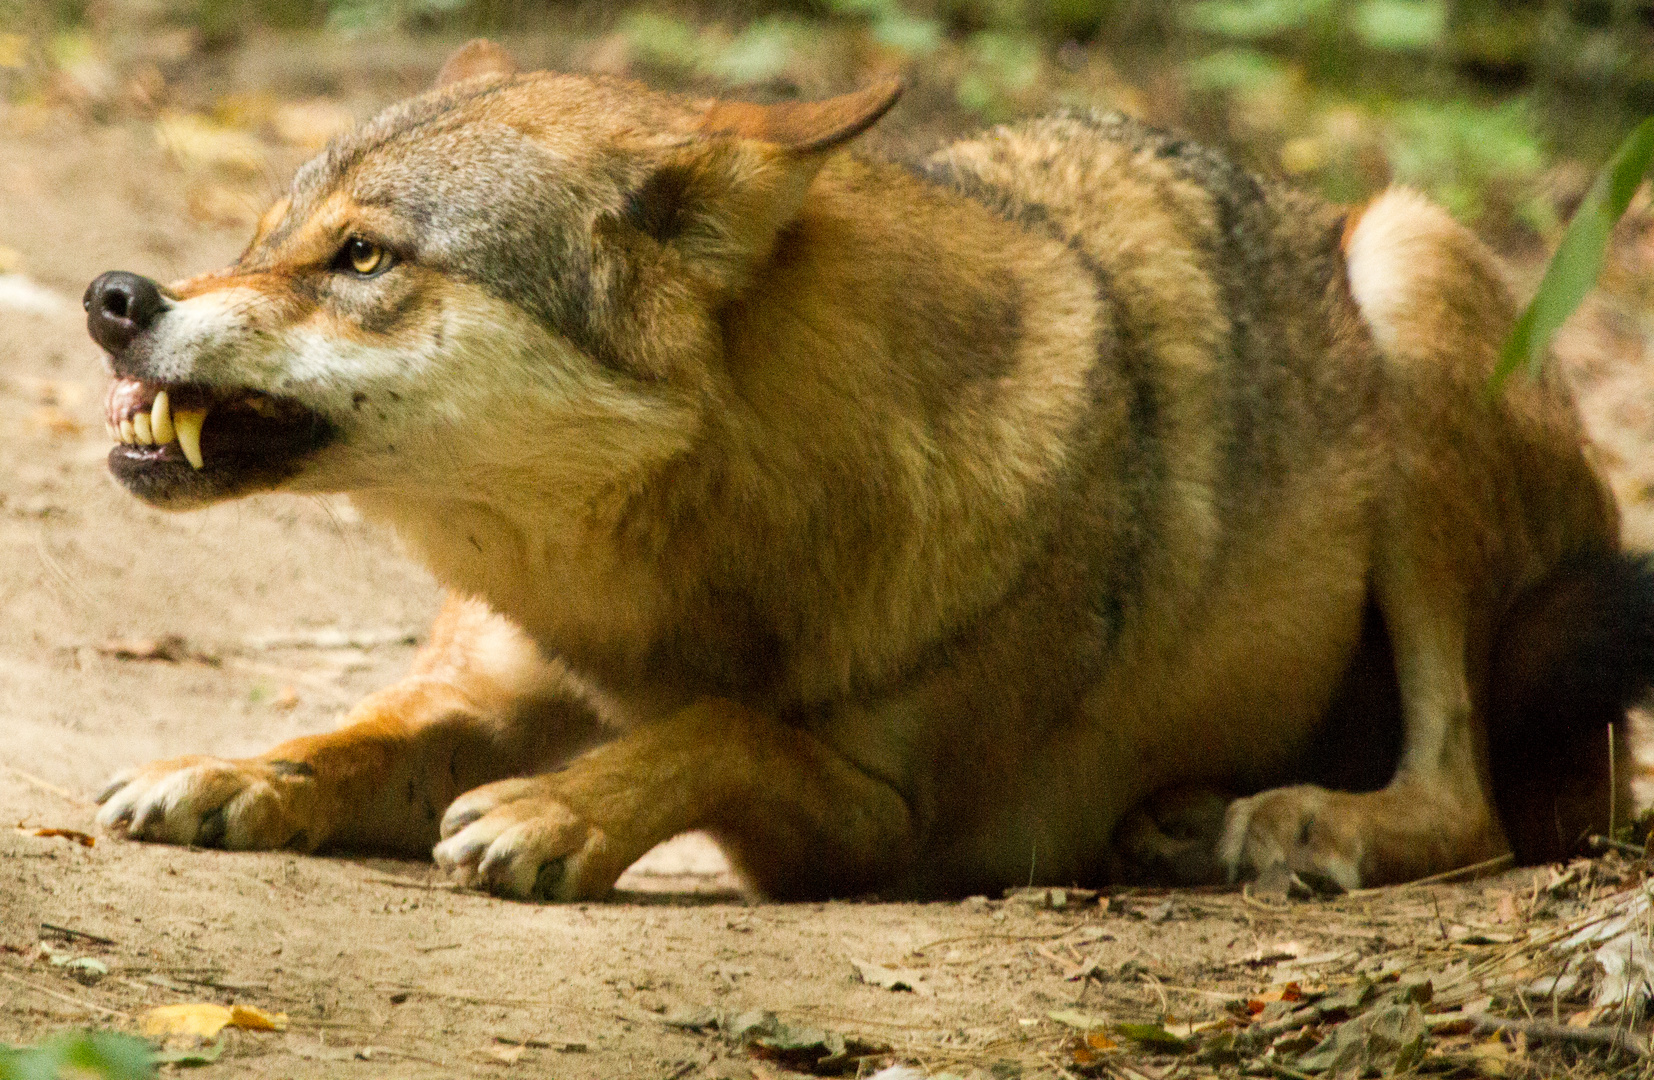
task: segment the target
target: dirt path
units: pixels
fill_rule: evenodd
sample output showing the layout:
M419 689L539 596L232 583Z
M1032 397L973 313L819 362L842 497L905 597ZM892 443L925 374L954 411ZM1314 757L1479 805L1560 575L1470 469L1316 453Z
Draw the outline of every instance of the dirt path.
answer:
M1050 1015L1074 1007L1120 1020L1199 1020L1219 1015L1224 1001L1316 972L1293 957L1376 957L1463 924L1497 924L1509 898L1530 893L1531 876L1279 908L1234 895L1138 896L1056 912L1021 903L748 905L733 893L714 851L690 841L629 876L618 903L538 908L452 890L423 863L210 852L34 835L38 828L91 829L91 795L116 768L185 751L235 755L331 726L340 707L399 675L438 600L434 584L340 502L264 497L179 517L148 510L115 489L101 466L108 446L97 415L105 377L83 330L78 295L96 272L120 267L166 279L222 264L237 251L268 183L258 175L228 176L212 150L164 151L149 118L90 123L71 109L0 108L0 272L0 352L0 844L0 1042L25 1043L70 1024L128 1025L147 1007L187 1001L239 1002L289 1014L285 1034L230 1033L217 1073L269 1077L539 1075L576 1078L776 1076L783 1065L753 1059L694 1021L696 1010L773 1010L786 1022L830 1029L957 1074L1046 1075L1072 1059L1073 1031ZM1633 533L1648 541L1654 410L1636 312L1606 301L1566 347L1629 506ZM856 960L904 971L914 990L889 990L857 978ZM304 155L297 146L264 145L268 171L278 174ZM392 80L344 99L358 113L398 85ZM108 972L80 974L61 961L94 957Z

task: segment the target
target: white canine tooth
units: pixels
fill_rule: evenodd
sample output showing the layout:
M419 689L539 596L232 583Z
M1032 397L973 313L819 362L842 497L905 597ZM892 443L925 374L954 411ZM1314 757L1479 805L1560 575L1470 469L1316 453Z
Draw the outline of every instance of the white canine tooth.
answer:
M155 441L152 434L149 414L140 411L133 416L132 422L137 440L140 444L151 445Z
M129 444L135 443L136 439L135 427L131 418L126 418L120 421L119 429L122 442Z
M108 436L112 442L121 442L121 434L119 428L112 422L106 419L105 426Z
M199 470L203 468L204 464L200 443L200 437L207 410L187 409L178 409L173 412L173 425L178 443L186 458L194 469Z
M153 402L150 419L151 430L155 444L164 446L174 441L175 433L170 406L170 402L167 392L163 390L158 392Z

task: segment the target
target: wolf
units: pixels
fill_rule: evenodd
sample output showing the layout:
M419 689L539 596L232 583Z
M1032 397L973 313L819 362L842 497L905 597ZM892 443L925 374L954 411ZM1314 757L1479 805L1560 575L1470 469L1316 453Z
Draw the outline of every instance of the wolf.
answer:
M1497 858L1556 859L1630 803L1609 762L1630 705L1654 682L1654 571L1620 544L1617 512L1558 371L1487 389L1516 308L1496 260L1472 234L1415 193L1394 189L1356 211L1328 205L1192 143L1117 115L1072 111L991 130L913 162L874 160L847 147L898 101L895 79L824 101L765 104L680 97L609 78L518 71L499 47L477 41L452 58L435 87L346 133L300 170L233 266L165 287L128 272L101 275L85 294L90 333L109 355L113 476L147 504L180 510L259 491L346 492L366 517L388 526L451 593L408 679L365 699L336 729L240 761L185 756L119 774L101 795L101 825L132 839L229 848L427 852L466 882L515 898L602 897L631 862L675 833L706 829L757 891L772 898L957 896L1031 883L1099 883L1162 870L1193 882L1292 874L1332 889L1405 881ZM1367 781L1313 782L1354 762Z

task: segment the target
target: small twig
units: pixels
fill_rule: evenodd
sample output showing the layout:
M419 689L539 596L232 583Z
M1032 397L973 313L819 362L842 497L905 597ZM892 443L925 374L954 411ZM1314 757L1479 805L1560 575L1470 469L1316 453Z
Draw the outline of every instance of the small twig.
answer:
M1268 903L1252 895L1250 882L1242 885L1241 897L1244 904L1273 914L1283 914L1290 913L1291 909L1290 905L1278 905Z
M1607 836L1599 835L1592 835L1588 841L1592 849L1599 853L1611 850L1639 859L1647 857L1647 849L1642 845L1637 845L1613 839Z
M84 806L91 805L87 800L64 788L10 765L0 763L0 768L3 768L25 783L29 785L49 793L54 794L77 805Z
M1615 737L1614 725L1610 722L1607 726L1607 747L1609 771L1608 808L1608 837L1613 837L1616 831L1616 813L1617 781Z
M1470 865L1453 869L1397 885L1351 890L1340 899L1367 897L1382 893L1428 885L1452 882L1464 877L1472 877L1502 869L1514 864L1514 854L1507 853Z
M250 983L246 984L221 982L216 975L200 976L191 976L175 972L171 977L174 981L190 985L239 993L256 992L265 992L269 990L269 984Z
M344 649L367 650L383 646L413 644L417 642L417 631L396 628L368 629L349 631L336 628L322 628L314 630L300 630L250 635L242 640L247 647L261 650L279 648L302 649Z
M380 884L401 888L416 889L426 891L461 892L466 891L466 887L453 883L428 883L385 876L373 876L363 878L367 883Z
M0 977L19 984L38 993L63 1001L89 1011L99 1012L124 1019L131 1019L130 1014L120 1010L111 1008L77 998L34 983L7 972L0 971Z
M970 934L933 940L916 947L913 952L922 953L942 945L976 941L1000 940L1009 941L1054 941L1071 935L1076 928L1071 927L1058 933L1028 935L990 932L977 934Z
M1531 1041L1569 1044L1622 1051L1636 1057L1647 1057L1651 1053L1647 1039L1628 1030L1609 1026L1577 1027L1548 1021L1516 1020L1478 1014L1467 1018L1473 1022L1479 1032L1509 1031L1523 1033Z
M117 942L111 939L79 930L42 921L38 924L42 930L73 940L83 940L107 946L118 946Z
M288 682L300 684L330 700L335 704L348 706L355 703L359 696L338 686L331 680L308 671L233 656L224 658L223 663L228 667Z

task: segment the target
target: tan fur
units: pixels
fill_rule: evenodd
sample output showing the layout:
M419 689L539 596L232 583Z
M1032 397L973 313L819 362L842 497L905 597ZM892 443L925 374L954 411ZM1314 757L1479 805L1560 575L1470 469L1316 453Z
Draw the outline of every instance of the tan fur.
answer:
M1246 791L1211 844L1229 875L1294 871L1351 886L1443 871L1505 850L1487 766L1486 678L1494 637L1510 604L1574 556L1618 548L1613 502L1581 453L1578 419L1554 375L1489 401L1484 382L1514 313L1496 264L1473 237L1419 197L1395 191L1352 218L1127 121L1079 115L1038 121L953 145L914 170L829 152L891 107L895 83L823 103L772 106L686 101L607 81L512 73L490 50L472 49L433 93L330 152L267 219L240 265L177 288L153 350L196 379L298 401L341 433L278 483L289 490L346 490L462 598L450 602L409 680L364 702L344 729L244 762L160 762L113 784L103 819L147 839L422 849L438 838L438 861L511 896L598 896L647 847L689 828L708 828L768 895L949 894L1025 881L1093 880L1106 871L1116 824L1158 789L1204 781ZM1357 795L1312 786L1312 744L1362 653L1374 605L1394 651L1404 750L1388 787ZM525 201L525 217L445 254L395 200L436 169ZM573 246L544 276L495 274L529 226L548 223ZM371 283L326 270L342 242L365 234L409 255ZM555 192L521 194L520 176L545 166ZM583 754L600 722L619 736ZM489 165L509 143L518 166Z

